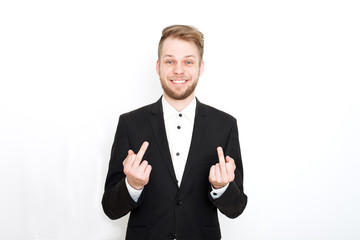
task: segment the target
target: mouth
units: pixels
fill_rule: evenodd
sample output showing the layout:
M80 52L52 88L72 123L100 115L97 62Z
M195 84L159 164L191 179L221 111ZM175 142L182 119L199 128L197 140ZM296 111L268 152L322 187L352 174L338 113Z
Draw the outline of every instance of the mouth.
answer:
M187 78L169 78L170 81L175 84L184 84L188 81L190 80Z
M177 84L183 84L189 80L170 80L174 83Z

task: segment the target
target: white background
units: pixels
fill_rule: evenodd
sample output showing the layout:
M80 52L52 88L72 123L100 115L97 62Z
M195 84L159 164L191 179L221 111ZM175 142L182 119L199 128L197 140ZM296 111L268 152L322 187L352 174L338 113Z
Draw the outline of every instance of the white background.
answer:
M223 239L260 240L343 240L360 239L359 225L360 209L360 162L360 99L359 95L360 37L360 10L358 1L337 0L269 1L82 1L78 0L48 1L4 1L0 1L0 220L0 239L13 240L97 240L124 239L128 217L115 221L108 220L101 208L101 200L111 147L119 115L123 113L157 100L162 92L155 69L158 42L163 28L172 24L190 24L199 28L205 35L205 71L200 80L196 93L200 101L221 109L235 116L238 120L245 175L244 184L249 200L245 213L233 221L220 215Z

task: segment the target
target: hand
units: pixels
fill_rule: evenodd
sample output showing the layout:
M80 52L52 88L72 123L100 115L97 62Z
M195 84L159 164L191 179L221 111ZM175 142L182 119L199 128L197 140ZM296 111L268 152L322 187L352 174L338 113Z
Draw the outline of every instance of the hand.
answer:
M235 172L236 166L234 161L231 157L227 156L226 157L226 163L222 147L218 147L217 149L219 161L220 162L215 165L213 165L210 169L209 177L209 181L215 189L221 188L225 186L229 183L233 181L234 181L235 175L234 170Z
M140 149L136 155L132 150L128 150L128 155L124 161L123 160L124 172L127 177L127 180L131 187L132 187L138 190L142 189L148 182L149 180L150 173L152 169L151 164L150 166L146 160L142 161L142 159L149 144L149 143L145 141L142 145Z

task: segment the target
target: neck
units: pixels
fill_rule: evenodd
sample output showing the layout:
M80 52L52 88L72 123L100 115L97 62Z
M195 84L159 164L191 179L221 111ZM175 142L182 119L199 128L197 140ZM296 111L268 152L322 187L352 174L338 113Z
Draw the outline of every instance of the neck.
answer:
M181 100L177 100L170 97L164 93L164 97L167 102L174 108L179 112L180 112L184 109L191 103L195 96L194 97L194 93L193 93L186 98Z

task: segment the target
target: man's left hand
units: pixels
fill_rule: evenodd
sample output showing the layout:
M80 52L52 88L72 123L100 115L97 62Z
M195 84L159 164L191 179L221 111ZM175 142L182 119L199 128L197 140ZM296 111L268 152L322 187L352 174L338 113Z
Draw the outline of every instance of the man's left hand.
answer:
M215 189L221 188L226 186L230 182L234 181L235 175L234 170L235 172L236 166L234 160L230 157L228 156L224 157L223 149L220 147L218 147L217 150L219 161L220 162L215 165L213 165L210 169L209 177L209 181Z

